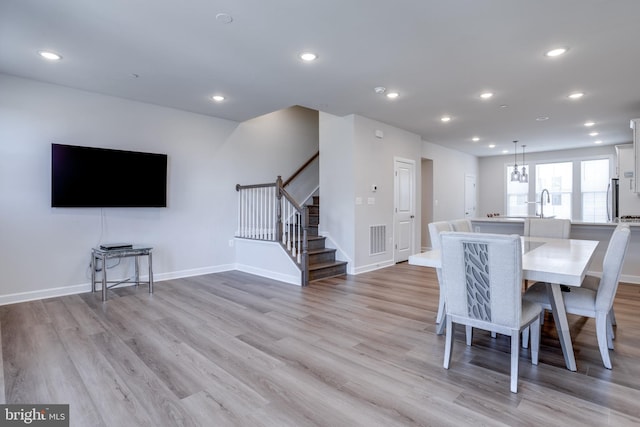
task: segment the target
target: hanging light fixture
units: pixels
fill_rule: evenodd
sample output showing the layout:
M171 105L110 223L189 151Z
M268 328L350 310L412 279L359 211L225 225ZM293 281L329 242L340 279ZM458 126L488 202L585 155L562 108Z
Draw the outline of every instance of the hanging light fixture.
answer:
M513 140L514 146L514 165L512 173L511 172L510 178L511 182L519 182L520 180L520 173L518 169L517 160L517 140Z
M523 162L522 170L519 181L522 183L528 183L528 175L526 171L525 160L525 149L526 145L522 145L523 151Z

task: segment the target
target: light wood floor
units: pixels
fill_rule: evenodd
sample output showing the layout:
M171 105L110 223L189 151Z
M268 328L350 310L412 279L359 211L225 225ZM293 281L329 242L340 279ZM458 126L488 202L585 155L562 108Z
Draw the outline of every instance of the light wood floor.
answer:
M492 340L487 332L476 331L473 347L465 347L462 327L458 328L450 370L442 368L444 337L434 335L438 293L434 270L401 264L374 272L317 282L304 289L235 271L157 283L152 296L144 286L116 289L105 304L97 292L0 307L2 399L8 403L70 403L71 426L400 426L423 425L617 426L640 425L640 286L621 284L615 306L618 322L611 372L602 366L595 337L594 321L572 316L570 322L579 372L566 370L550 316L545 321L539 366L532 366L527 351L521 349L519 394L509 393L509 339L503 336Z

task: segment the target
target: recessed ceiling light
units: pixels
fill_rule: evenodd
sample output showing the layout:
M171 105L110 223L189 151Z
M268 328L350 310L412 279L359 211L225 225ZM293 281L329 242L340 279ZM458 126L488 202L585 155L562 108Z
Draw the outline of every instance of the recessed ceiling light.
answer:
M503 104L498 107L502 108L508 108L508 105L507 104Z
M449 122L451 119L451 117L449 116L444 116L439 119L443 122Z
M544 121L549 120L549 117L547 116L541 116L536 118L536 121Z
M485 92L479 95L483 99L490 99L493 95L493 93L491 92Z
M387 97L391 99L394 99L399 97L399 93L397 92L390 92L386 94Z
M584 126L589 127L593 126L596 124L592 121L588 121L584 123Z
M301 54L300 53L300 58L304 61L309 62L314 61L316 58L317 60L317 55L313 53L309 52L305 52Z
M501 153L505 154L509 153L509 150L505 150L507 149L501 151L503 152Z
M374 88L374 92L377 94L384 94L386 92L386 88L381 86Z
M568 50L568 48L557 48L550 50L545 53L545 56L550 57L555 57L560 56L567 52Z
M589 136L595 137L593 136L597 136L600 134L597 132L592 132L588 134L590 135Z
M491 148L495 148L497 146L495 144L491 144L487 147Z
M42 50L38 52L40 56L48 60L55 61L61 60L62 56L54 52Z
M225 24L231 23L233 21L233 17L230 14L226 13L218 13L215 17L218 22Z
M601 144L602 142L602 140L597 140L593 142L596 144Z
M575 92L568 95L568 98L573 99L578 99L584 96L584 93L580 92Z
M212 95L212 100L216 102L221 102L225 100L225 97L221 95L214 95L213 97Z
M478 137L473 137L472 140L473 142L477 142L481 139Z

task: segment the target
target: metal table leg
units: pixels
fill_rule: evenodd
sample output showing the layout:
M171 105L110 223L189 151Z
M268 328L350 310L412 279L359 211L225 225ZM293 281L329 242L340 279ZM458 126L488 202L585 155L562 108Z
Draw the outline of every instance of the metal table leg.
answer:
M152 253L150 250L148 253L148 259L149 279L148 278L149 285L149 293L153 293L153 280L152 261Z

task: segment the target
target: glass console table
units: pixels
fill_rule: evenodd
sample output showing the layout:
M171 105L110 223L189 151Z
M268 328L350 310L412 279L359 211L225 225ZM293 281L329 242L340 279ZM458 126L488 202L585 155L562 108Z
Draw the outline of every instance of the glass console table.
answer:
M153 293L152 251L153 248L148 246L134 246L130 247L110 249L92 248L91 263L91 274L92 292L96 292L96 273L100 271L98 261L102 261L101 266L102 276L100 281L102 286L102 301L107 301L107 290L124 283L133 283L137 286L141 284L148 284L149 293ZM135 275L133 279L129 278L123 280L111 281L107 280L107 270L106 265L108 259L118 259L127 257L135 257ZM149 278L147 282L141 282L139 274L139 256L148 256L148 268Z

